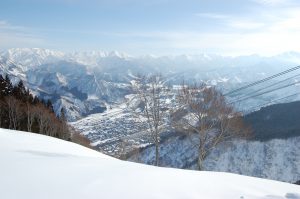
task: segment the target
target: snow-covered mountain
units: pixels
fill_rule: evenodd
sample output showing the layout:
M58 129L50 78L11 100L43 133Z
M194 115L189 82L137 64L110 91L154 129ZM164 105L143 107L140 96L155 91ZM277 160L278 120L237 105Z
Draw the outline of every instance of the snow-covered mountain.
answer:
M32 67L37 66L48 63L52 63L56 61L60 60L64 58L64 54L63 52L48 50L50 49L30 48L13 48L15 49L10 49L1 53L1 56L8 60L17 65L20 65L25 67L25 69Z
M122 161L107 156L100 153L73 143L46 136L36 134L0 129L0 154L1 158L0 171L0 183L1 197L7 199L17 199L21 198L40 199L54 198L59 199L105 198L116 199L122 198L138 199L142 198L147 199L164 199L185 198L194 199L198 198L211 199L229 199L236 198L259 199L279 198L282 199L300 199L300 189L298 185L251 177L219 172L202 172L156 167Z
M117 52L79 52L65 53L46 49L32 48L34 49L22 48L8 50L0 53L0 69L2 74L10 74L15 82L22 79L29 88L36 94L52 100L57 111L62 107L66 107L69 120L73 121L90 114L103 111L110 104L121 102L130 91L129 83L136 74L141 73L145 74L158 73L162 73L171 84L176 84L181 83L183 78L189 81L203 81L209 84L216 85L226 92L232 89L275 73L285 70L298 64L300 59L300 54L292 52L283 54L273 57L261 57L256 55L235 57L228 57L211 54L188 55L156 57L154 56L142 56L136 57ZM266 100L275 98L281 95L282 91L279 94L273 93L268 96L257 97L254 101L247 102L246 105L258 105ZM284 92L292 93L296 88ZM271 84L280 80L280 78L269 83Z

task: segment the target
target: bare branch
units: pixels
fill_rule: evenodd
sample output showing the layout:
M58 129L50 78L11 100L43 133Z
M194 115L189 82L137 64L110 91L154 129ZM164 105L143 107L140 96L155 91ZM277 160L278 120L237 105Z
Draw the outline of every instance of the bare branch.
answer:
M203 84L196 84L188 85L183 84L180 89L177 96L178 109L173 112L172 119L173 126L180 131L188 131L197 132L199 140L196 144L198 148L198 169L201 170L203 161L214 147L215 147L220 143L235 137L245 137L249 132L243 123L239 113L234 111L233 107L226 104L225 96L214 87Z

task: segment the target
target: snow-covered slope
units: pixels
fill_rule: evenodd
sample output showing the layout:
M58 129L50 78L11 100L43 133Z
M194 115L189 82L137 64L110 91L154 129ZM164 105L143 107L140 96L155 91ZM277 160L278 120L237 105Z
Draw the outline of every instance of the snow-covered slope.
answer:
M66 199L98 198L117 199L122 198L127 199L175 199L198 198L211 199L231 199L235 198L256 199L268 199L272 198L281 199L300 199L300 187L296 185L268 180L225 173L188 171L184 170L164 168L160 168L117 160L78 145L68 142L45 136L23 132L0 129L0 155L1 159L0 170L0 186L1 198L10 199L28 198L33 199L47 198Z
M231 143L228 143L221 145L213 150L204 162L203 169L210 171L216 171L229 172L246 175L282 181L289 182L297 182L300 178L300 144L300 137L293 137L295 138L281 139L273 139L265 142L255 141L237 140ZM174 136L161 144L160 149L160 162L161 166L170 167L190 169L196 169L197 163L197 148L192 145L189 138L182 136ZM153 164L155 159L155 147L151 146L132 156L129 160L142 163Z

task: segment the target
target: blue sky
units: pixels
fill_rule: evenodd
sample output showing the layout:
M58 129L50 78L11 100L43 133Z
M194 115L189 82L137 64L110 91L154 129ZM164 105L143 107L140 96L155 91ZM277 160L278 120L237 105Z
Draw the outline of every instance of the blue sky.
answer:
M252 54L273 55L287 51L300 51L300 0L181 0L67 0L0 0L0 49L5 49L19 47L34 47L47 48L65 51L92 50L110 51L115 50L135 55L149 54L160 55L215 53L230 55Z

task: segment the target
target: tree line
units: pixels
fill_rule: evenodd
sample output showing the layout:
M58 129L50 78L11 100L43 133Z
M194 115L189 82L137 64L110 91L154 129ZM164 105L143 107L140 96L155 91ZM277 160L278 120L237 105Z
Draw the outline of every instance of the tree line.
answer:
M60 116L56 115L54 111L53 106L50 100L46 101L37 97L32 95L28 89L26 89L21 79L17 84L13 85L8 75L4 77L0 74L0 128L3 128L30 132L42 134L66 140L70 140L70 133L68 129L64 109L61 109Z

